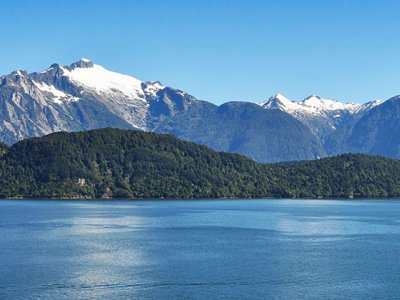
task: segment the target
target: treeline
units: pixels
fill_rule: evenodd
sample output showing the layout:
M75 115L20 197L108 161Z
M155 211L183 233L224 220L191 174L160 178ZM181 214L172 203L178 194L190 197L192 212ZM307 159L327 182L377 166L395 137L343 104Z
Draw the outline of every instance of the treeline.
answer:
M56 133L40 138L27 139L8 147L0 144L0 197L49 198L220 198L225 197L254 198L277 197L313 198L348 197L400 197L400 161L357 154L349 154L313 161L273 164L260 164L239 154L219 153L204 146L180 140L170 135L162 135L137 131L129 131L117 129L100 129L85 132L67 133Z

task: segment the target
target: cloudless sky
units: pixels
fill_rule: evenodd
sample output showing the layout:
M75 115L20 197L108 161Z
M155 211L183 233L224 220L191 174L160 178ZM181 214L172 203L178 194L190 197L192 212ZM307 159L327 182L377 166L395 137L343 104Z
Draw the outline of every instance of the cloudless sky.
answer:
M311 94L343 101L362 102L377 99L386 99L400 93L400 1L379 0L299 0L295 1L279 0L275 1L203 0L162 0L158 1L120 0L87 0L10 1L2 0L0 6L0 74L6 74L17 69L23 69L29 72L44 70L53 63L68 64L85 57L111 70L131 75L143 80L159 80L164 84L185 90L198 98L218 103L235 100L259 102L278 92L293 100L300 100Z

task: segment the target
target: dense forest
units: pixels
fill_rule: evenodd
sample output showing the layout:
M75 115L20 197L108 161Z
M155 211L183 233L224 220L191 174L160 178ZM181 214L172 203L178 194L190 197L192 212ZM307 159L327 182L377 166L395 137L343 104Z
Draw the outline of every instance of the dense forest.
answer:
M184 141L172 136L130 130L107 129L70 133L61 132L38 138L23 140L11 146L0 145L0 198L16 197L33 198L220 198L225 197L254 198L277 197L302 198L369 197L400 197L400 161L381 157L358 154L348 154L312 161L271 164L261 164L241 155L213 151L207 147Z

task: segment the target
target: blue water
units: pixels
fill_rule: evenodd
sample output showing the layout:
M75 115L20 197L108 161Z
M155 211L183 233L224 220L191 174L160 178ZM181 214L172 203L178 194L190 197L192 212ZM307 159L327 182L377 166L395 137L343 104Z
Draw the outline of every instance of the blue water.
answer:
M400 299L400 202L392 201L262 200L198 201L120 201L116 202L100 201L0 201L0 299L256 299L366 299Z

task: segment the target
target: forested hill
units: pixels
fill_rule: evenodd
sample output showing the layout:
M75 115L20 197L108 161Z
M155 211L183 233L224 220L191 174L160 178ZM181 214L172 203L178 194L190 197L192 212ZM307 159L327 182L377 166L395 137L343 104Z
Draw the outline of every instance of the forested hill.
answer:
M204 146L180 140L170 135L165 135L117 129L100 129L91 131L71 133L59 132L44 137L24 140L9 147L0 145L0 197L53 198L166 198L275 197L324 197L400 197L400 161L379 157L355 154L349 154L313 161L282 164L259 164L252 160L238 154L218 153Z

